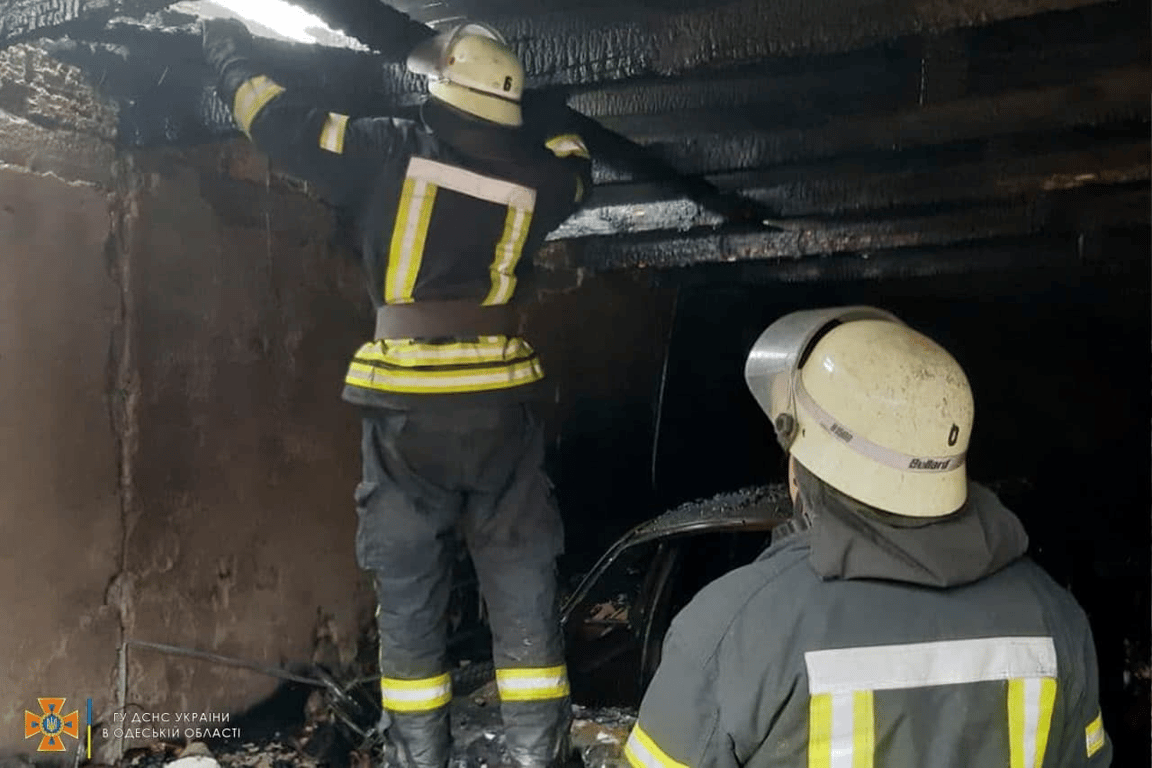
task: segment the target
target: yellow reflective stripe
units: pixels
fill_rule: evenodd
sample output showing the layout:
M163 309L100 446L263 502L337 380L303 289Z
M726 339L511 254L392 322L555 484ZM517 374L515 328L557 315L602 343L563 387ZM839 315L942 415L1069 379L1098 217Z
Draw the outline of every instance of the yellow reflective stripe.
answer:
M390 256L386 272L384 291L384 298L387 303L398 303L401 299L406 298L410 301L412 297L403 297L400 277L402 270L407 268L402 262L403 244L405 234L409 228L410 213L413 207L412 202L417 181L409 177L404 180L393 230L390 248Z
M1056 678L1041 678L1039 682L1040 686L1038 721L1036 736L1036 755L1035 764L1036 768L1041 768L1046 753L1055 701L1057 687Z
M479 342L421 343L405 340L380 340L362 346L354 356L361 361L381 362L402 367L438 365L488 364L514 362L524 359L535 353L523 339L500 336L483 336Z
M638 721L633 729L625 746L625 756L632 768L688 768L686 764L676 761L664 752L642 729Z
M820 693L811 695L809 706L809 731L808 768L874 768L875 741L874 693L870 691L856 691L844 693Z
M420 394L475 392L511 388L543 379L543 371L537 357L528 360L503 366L477 368L462 371L410 370L387 369L354 361L350 364L345 380L346 384L383 391Z
M832 694L822 693L810 696L809 712L808 768L830 768L831 764L832 729Z
M511 297L515 287L514 269L521 256L537 196L535 190L516 183L490 177L426 158L412 157L409 162L399 202L391 240L388 266L385 277L384 296L386 304L413 302L413 293L422 261L429 225L437 191L441 188L509 207L503 234L497 246L490 271L493 287L482 304L505 304Z
M286 90L264 75L259 75L245 81L237 90L234 97L233 110L234 117L242 131L250 137L250 131L252 123L261 110L274 98Z
M874 768L875 739L874 695L872 691L861 691L853 694L853 737L852 768Z
M1008 681L1008 708L1010 768L1041 768L1047 745L1056 693L1056 682L1054 678L1017 678Z
M1102 714L1098 713L1095 719L1085 727L1086 750L1088 759L1092 757L1103 747L1105 742L1105 733L1102 721Z
M581 137L575 134L563 134L554 137L546 141L546 147L552 151L557 157L579 156L585 158L590 158L589 152Z
M321 148L334 153L341 154L344 148L344 139L349 116L340 114L329 112L320 134L319 143Z
M1009 746L1010 768L1025 768L1025 702L1024 679L1013 679L1008 682L1008 696Z
M449 675L445 673L434 677L412 680L381 677L382 704L387 709L404 712L427 711L441 707L451 701L451 683Z
M569 686L565 665L543 668L500 668L496 670L496 679L501 701L534 701L560 698L569 695Z
M517 281L514 275L516 266L521 257L527 233L529 229L533 213L532 209L508 207L503 234L495 249L495 258L490 269L492 288L482 304L487 305L507 303L513 295Z
M392 236L389 260L385 283L384 298L387 303L410 303L413 299L412 295L422 260L425 243L436 195L437 187L426 180L410 178L405 179Z

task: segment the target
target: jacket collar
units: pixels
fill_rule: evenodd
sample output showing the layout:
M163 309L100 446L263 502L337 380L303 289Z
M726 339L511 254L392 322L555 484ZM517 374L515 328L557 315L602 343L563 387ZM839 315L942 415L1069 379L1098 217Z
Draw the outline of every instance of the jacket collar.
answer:
M464 155L486 161L507 162L525 161L531 157L533 145L526 131L521 128L510 127L475 118L433 99L429 99L421 106L421 117L424 124L438 139Z
M1024 554L1029 540L1018 518L988 489L976 483L969 483L968 498L960 510L948 516L922 519L895 517L869 507L842 494L799 467L801 517L808 523L809 562L822 579L884 579L935 587L950 587L972 582L993 574Z

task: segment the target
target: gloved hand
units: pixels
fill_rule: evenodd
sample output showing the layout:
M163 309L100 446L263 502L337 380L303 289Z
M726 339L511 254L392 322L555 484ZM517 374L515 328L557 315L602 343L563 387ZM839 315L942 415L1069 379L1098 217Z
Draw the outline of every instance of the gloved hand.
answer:
M233 19L209 19L202 22L203 40L203 51L208 64L221 74L230 63L246 58L253 37L243 23Z

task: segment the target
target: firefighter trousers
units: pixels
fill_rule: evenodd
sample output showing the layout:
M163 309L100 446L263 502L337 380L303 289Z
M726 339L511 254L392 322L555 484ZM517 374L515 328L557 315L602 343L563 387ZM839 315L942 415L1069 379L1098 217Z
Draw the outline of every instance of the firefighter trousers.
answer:
M462 533L477 573L493 636L493 654L509 756L522 768L545 768L567 747L571 714L558 611L555 562L563 547L562 523L543 470L544 440L541 423L527 404L498 407L400 411L371 409L363 416L363 478L356 491L358 526L356 547L359 566L373 573L378 602L382 699L389 738L406 768L446 768L450 749L448 706L452 697L446 657L447 618L455 537Z

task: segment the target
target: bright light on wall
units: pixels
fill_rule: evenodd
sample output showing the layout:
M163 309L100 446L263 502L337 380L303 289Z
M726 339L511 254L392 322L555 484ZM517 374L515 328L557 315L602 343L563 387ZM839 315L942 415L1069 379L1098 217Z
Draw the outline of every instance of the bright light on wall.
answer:
M257 34L265 30L280 38L300 42L354 48L366 50L358 41L330 28L318 17L284 0L212 0L208 2L178 2L173 7L177 10L208 18L226 15L248 22L254 27L252 31Z

